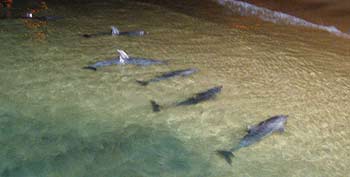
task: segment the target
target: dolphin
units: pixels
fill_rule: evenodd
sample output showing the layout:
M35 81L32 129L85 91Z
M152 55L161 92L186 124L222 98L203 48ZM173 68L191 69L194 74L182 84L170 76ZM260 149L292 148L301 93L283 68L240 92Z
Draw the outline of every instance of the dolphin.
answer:
M220 156L224 157L227 162L231 165L232 162L231 157L234 157L233 151L234 152L240 149L240 148L247 147L259 141L263 138L273 133L274 132L284 132L284 126L287 120L288 116L286 115L278 115L270 118L257 124L257 125L249 127L248 128L247 134L241 139L238 145L234 147L229 150L218 150L217 152Z
M182 106L193 105L201 102L206 101L215 97L216 95L217 94L221 92L222 86L216 86L218 87L214 87L202 92L196 94L192 97L174 104L167 106ZM160 105L155 102L156 101L151 100L151 102L152 108L154 112L159 112L161 107Z
M111 35L112 36L143 36L147 33L146 32L142 30L128 31L119 31L119 29L115 26L111 26L111 31L109 32L100 32L93 34L84 34L83 37L88 38L103 36Z
M32 13L26 13L26 15L21 17L23 19L30 19L44 21L56 20L63 19L63 17L59 16L38 16L34 17Z
M96 62L96 63L83 68L84 69L88 69L95 70L96 72L97 68L99 68L104 67L112 65L124 65L128 64L132 65L145 66L160 64L166 64L166 62L158 60L142 58L130 57L128 55L125 51L117 49L117 53L119 53L119 56L120 57L107 60Z
M186 77L184 76L188 76L198 71L196 70L198 69L190 68L188 69L178 70L164 73L149 80L143 81L137 80L136 82L143 86L145 86L152 82L157 82L168 79L179 76Z

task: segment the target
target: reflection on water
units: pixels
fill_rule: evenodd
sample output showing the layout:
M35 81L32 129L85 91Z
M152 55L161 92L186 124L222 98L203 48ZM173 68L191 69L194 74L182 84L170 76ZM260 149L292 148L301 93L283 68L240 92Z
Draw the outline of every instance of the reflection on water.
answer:
M156 5L144 2L107 2L93 5L50 3L50 14L68 17L62 20L50 22L38 28L28 28L18 19L0 21L0 40L7 43L0 43L0 54L2 58L0 67L0 110L0 176L209 176L315 176L347 176L350 163L347 157L349 150L349 121L350 53L348 40L316 30L272 24L248 17L231 16L225 14L221 7L199 6L195 8L184 8L186 13L181 11L179 6L172 8L172 4ZM227 149L237 144L246 132L246 128L276 114L289 114L285 133L277 136L273 135L236 153L230 166L214 152L219 149ZM144 67L128 66L110 66L95 72L81 69L93 62L115 57L117 49L123 49L136 56L168 60L168 65ZM223 90L215 99L191 106L169 109L154 114L149 100L154 99L162 103L171 103L216 85L223 85ZM80 36L93 31L106 31L112 24L124 29L145 29L149 34L139 38L105 36L87 39ZM192 67L200 71L186 78L176 78L142 87L135 81L150 78L160 73ZM23 34L32 34L42 28L46 35L45 43L30 38Z
M41 0L29 1L27 3L15 2L15 6L13 5L14 3L12 0L7 0L3 1L0 2L2 2L0 6L0 12L2 19L11 19L9 20L17 19L21 19L26 16L25 14L32 14L35 16L36 14L45 13L49 9L45 1ZM47 21L28 19L23 19L23 24L24 22L25 27L32 31L32 32L33 33L29 34L30 38L31 38L35 40L42 41L46 39L47 35L46 27L45 26L47 25ZM25 8L22 7L25 6Z
M47 32L45 26L46 26L48 22L47 21L35 20L29 19L25 19L23 20L26 27L32 31L33 31L33 35L30 36L35 40L41 41L45 40L47 36ZM34 15L38 13L42 13L43 11L48 10L48 7L45 1L39 0L36 1L37 4L31 9L27 9L27 13L31 13Z
M48 8L46 2L43 0L31 0L27 1L15 0L17 1L9 0L2 0L0 4L0 12L1 18L10 18L23 16L24 14L28 12L37 13L41 12L43 10L47 10Z

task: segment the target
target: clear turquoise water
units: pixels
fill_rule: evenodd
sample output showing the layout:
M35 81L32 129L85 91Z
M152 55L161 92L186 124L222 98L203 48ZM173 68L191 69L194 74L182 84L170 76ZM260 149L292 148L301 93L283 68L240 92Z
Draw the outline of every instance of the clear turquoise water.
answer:
M232 16L218 7L183 8L131 2L125 3L111 2L79 5L71 4L50 4L47 13L65 16L65 20L39 24L21 20L0 20L0 51L1 57L0 84L0 176L85 176L280 176L344 176L348 175L349 129L349 91L350 85L349 70L350 64L348 40L336 37L324 32L301 28L265 23L253 18ZM233 147L245 133L246 126L256 123L276 114L286 114L290 115L284 135L275 134L252 146L238 151L231 167L215 154L215 150ZM169 65L144 68L129 66L113 66L94 72L82 69L85 65L116 56L116 49L124 49L132 56L139 56L170 61ZM154 114L148 101L155 100L162 104L169 104L216 85L223 85L223 92L215 99L198 105L168 109ZM178 78L141 87L134 80L150 78L162 72L196 66L200 72L187 78ZM89 39L80 38L82 34L108 30L110 25L116 25L122 29L143 29L151 33L141 38L115 37L105 37Z

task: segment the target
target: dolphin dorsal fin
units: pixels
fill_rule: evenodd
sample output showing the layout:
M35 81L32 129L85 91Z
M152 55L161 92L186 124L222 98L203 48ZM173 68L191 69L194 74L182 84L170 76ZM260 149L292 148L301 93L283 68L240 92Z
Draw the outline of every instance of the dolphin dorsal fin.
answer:
M129 57L125 51L121 50L118 49L117 52L119 53L119 57L120 63L124 64L125 62L125 60L129 59Z
M119 35L120 32L119 31L117 27L115 26L111 26L111 32L112 36Z

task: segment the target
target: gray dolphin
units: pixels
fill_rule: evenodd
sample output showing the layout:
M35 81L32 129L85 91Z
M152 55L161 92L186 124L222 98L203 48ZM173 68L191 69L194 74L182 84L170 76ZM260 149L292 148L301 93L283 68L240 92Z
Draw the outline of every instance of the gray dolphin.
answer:
M270 118L266 120L261 122L258 124L254 126L248 127L248 132L240 141L238 145L234 147L229 150L218 150L217 153L225 158L225 159L230 165L232 162L231 157L235 157L233 153L241 148L249 146L259 141L266 136L270 135L272 133L277 131L280 132L284 132L284 126L287 120L288 115L278 115Z
M119 53L119 57L113 59L96 62L96 63L83 68L84 69L88 69L95 70L96 72L97 68L99 68L104 67L112 65L127 65L127 64L131 65L146 66L160 64L166 64L166 62L158 60L142 58L133 57L129 57L125 51L121 50L118 49L117 52Z
M201 102L206 101L215 97L216 95L217 94L221 92L222 88L222 86L216 86L218 87L214 87L202 92L195 94L196 95L192 97L174 104L167 106L182 106L193 105ZM161 107L160 105L155 102L156 101L151 100L151 102L152 108L154 112L159 112Z
M143 30L126 31L119 31L119 29L115 26L111 26L111 31L109 32L100 32L93 34L84 34L83 37L88 38L103 36L109 36L107 35L116 36L129 36L133 37L138 36L143 36L147 33Z
M179 76L186 77L184 76L188 76L198 71L196 70L198 69L190 68L188 69L178 70L164 73L149 80L143 81L138 81L140 80L135 81L137 82L143 86L145 86L152 82L157 82L168 79Z
M33 14L31 13L26 13L26 15L21 17L23 19L30 19L35 20L46 21L57 20L62 19L65 17L59 16L33 16Z

